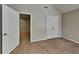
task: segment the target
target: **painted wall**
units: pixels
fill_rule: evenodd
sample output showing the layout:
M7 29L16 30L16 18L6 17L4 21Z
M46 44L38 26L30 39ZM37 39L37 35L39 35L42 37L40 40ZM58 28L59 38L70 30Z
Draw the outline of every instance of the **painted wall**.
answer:
M63 36L77 42L79 42L79 9L66 13L63 14Z
M30 32L30 19L27 19L23 18L25 19L21 18L21 32Z
M55 15L59 16L59 36L61 36L61 13L51 5L44 5L46 4L42 5L44 4L39 5L41 4L34 5L30 4L29 6L29 4L25 5L27 4L21 5L22 4L19 4L15 5L7 5L14 9L22 13L30 13L32 17L31 20L32 18L32 41L37 41L45 39L47 35L46 36L47 32L47 15ZM49 8L44 8L46 6Z
M2 38L1 40L2 30L2 6L0 4L0 51L1 49L1 44Z

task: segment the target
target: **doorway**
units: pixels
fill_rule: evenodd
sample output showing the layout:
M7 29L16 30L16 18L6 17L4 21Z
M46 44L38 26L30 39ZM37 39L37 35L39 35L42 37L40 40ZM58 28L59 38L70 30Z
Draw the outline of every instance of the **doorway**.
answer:
M20 43L23 44L25 43L23 42L27 43L25 42L30 42L30 16L31 18L30 14L20 14Z

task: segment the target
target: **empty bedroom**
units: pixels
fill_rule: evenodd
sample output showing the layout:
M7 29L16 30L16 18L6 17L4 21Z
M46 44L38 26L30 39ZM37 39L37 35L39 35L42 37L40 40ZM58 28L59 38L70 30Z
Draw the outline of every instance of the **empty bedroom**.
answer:
M79 4L74 5L74 4L44 4L3 4L2 7L2 13L3 17L2 22L2 30L4 30L2 34L4 34L2 37L2 38L6 38L4 39L2 39L2 53L5 54L78 54L79 52ZM5 35L5 33L6 33L8 34Z

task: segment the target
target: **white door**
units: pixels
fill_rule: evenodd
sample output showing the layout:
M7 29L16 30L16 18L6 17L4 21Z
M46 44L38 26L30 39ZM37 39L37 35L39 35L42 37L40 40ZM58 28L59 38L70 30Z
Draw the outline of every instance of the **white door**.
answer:
M3 53L8 54L9 53L19 45L19 13L16 11L5 5L2 5L2 53L5 54Z
M47 16L47 38L53 38L58 37L58 16L54 16L50 15L52 16Z

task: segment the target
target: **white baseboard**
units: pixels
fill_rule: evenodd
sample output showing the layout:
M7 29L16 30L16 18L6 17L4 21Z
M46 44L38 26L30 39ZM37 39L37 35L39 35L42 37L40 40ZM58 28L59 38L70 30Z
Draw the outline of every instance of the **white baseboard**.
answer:
M68 38L63 36L63 38L64 38L71 41L76 43L79 44L79 42Z
M36 42L40 41L47 40L46 38L42 39L36 40L31 40L31 42Z
M57 37L48 38L50 37L48 37L43 39L35 40L31 40L31 42L34 42L46 40L55 38L59 38L61 36Z
M33 40L30 42L36 42L45 40L52 39L54 38L43 38L45 39ZM79 44L79 42L68 38L63 36L61 37L71 41L76 43ZM58 37L53 37L56 38L60 38Z
M6 54L11 54L12 51L17 48L20 44L19 43L15 46L17 47L15 47L8 53Z

